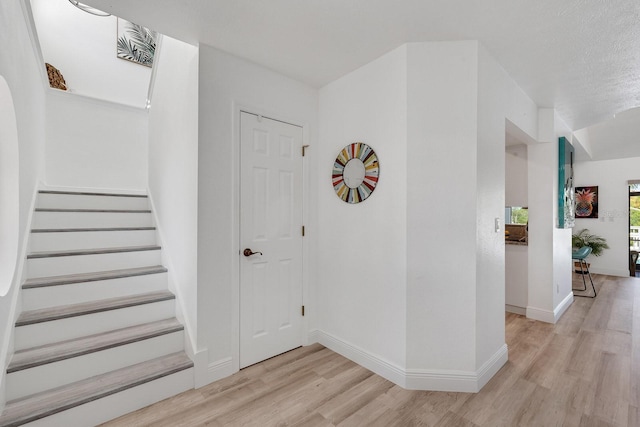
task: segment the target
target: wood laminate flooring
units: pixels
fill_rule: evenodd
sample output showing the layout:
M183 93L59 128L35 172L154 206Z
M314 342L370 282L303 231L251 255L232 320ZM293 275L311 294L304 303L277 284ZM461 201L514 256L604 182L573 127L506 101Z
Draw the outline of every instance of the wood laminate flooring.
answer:
M506 313L506 341L509 347L509 361L479 393L454 393L405 390L318 344L300 348L247 368L234 375L196 390L186 392L105 424L110 427L125 426L429 426L640 426L640 279L593 275L599 295L594 299L578 297L556 325L543 323L510 313ZM582 285L580 276L574 275L574 288Z

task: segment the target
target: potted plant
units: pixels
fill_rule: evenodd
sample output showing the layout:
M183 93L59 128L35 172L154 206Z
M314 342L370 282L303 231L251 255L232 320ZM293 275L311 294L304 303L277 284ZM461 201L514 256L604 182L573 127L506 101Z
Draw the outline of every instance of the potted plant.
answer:
M583 229L576 233L572 234L572 247L576 249L586 246L591 247L592 251L591 253L595 256L600 256L605 249L609 249L609 245L607 243L605 238L590 233L588 229ZM574 262L575 272L582 273L579 262Z

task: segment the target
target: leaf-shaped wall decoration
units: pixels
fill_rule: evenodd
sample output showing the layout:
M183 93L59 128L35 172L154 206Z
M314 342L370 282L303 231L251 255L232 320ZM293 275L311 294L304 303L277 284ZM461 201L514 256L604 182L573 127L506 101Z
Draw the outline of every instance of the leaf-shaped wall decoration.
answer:
M135 24L119 18L118 19L117 56L122 59L128 60L134 62L150 67L153 65L154 58L157 39L157 32L154 31L140 25Z

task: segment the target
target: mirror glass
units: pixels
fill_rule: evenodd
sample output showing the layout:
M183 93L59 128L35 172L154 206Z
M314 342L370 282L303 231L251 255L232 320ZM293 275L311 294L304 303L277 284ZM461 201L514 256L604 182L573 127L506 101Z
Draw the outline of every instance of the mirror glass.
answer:
M353 158L347 162L344 168L343 175L346 186L350 188L356 188L360 186L363 182L365 177L365 167L363 162L358 158Z

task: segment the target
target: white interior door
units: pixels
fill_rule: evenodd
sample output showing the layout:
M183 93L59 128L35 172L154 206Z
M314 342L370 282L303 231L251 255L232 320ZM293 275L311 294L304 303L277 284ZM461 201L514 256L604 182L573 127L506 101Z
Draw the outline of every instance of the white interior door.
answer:
M242 112L240 120L241 161L240 242L240 368L245 367L300 346L302 342L302 159L301 151L303 131L300 127L248 113Z

